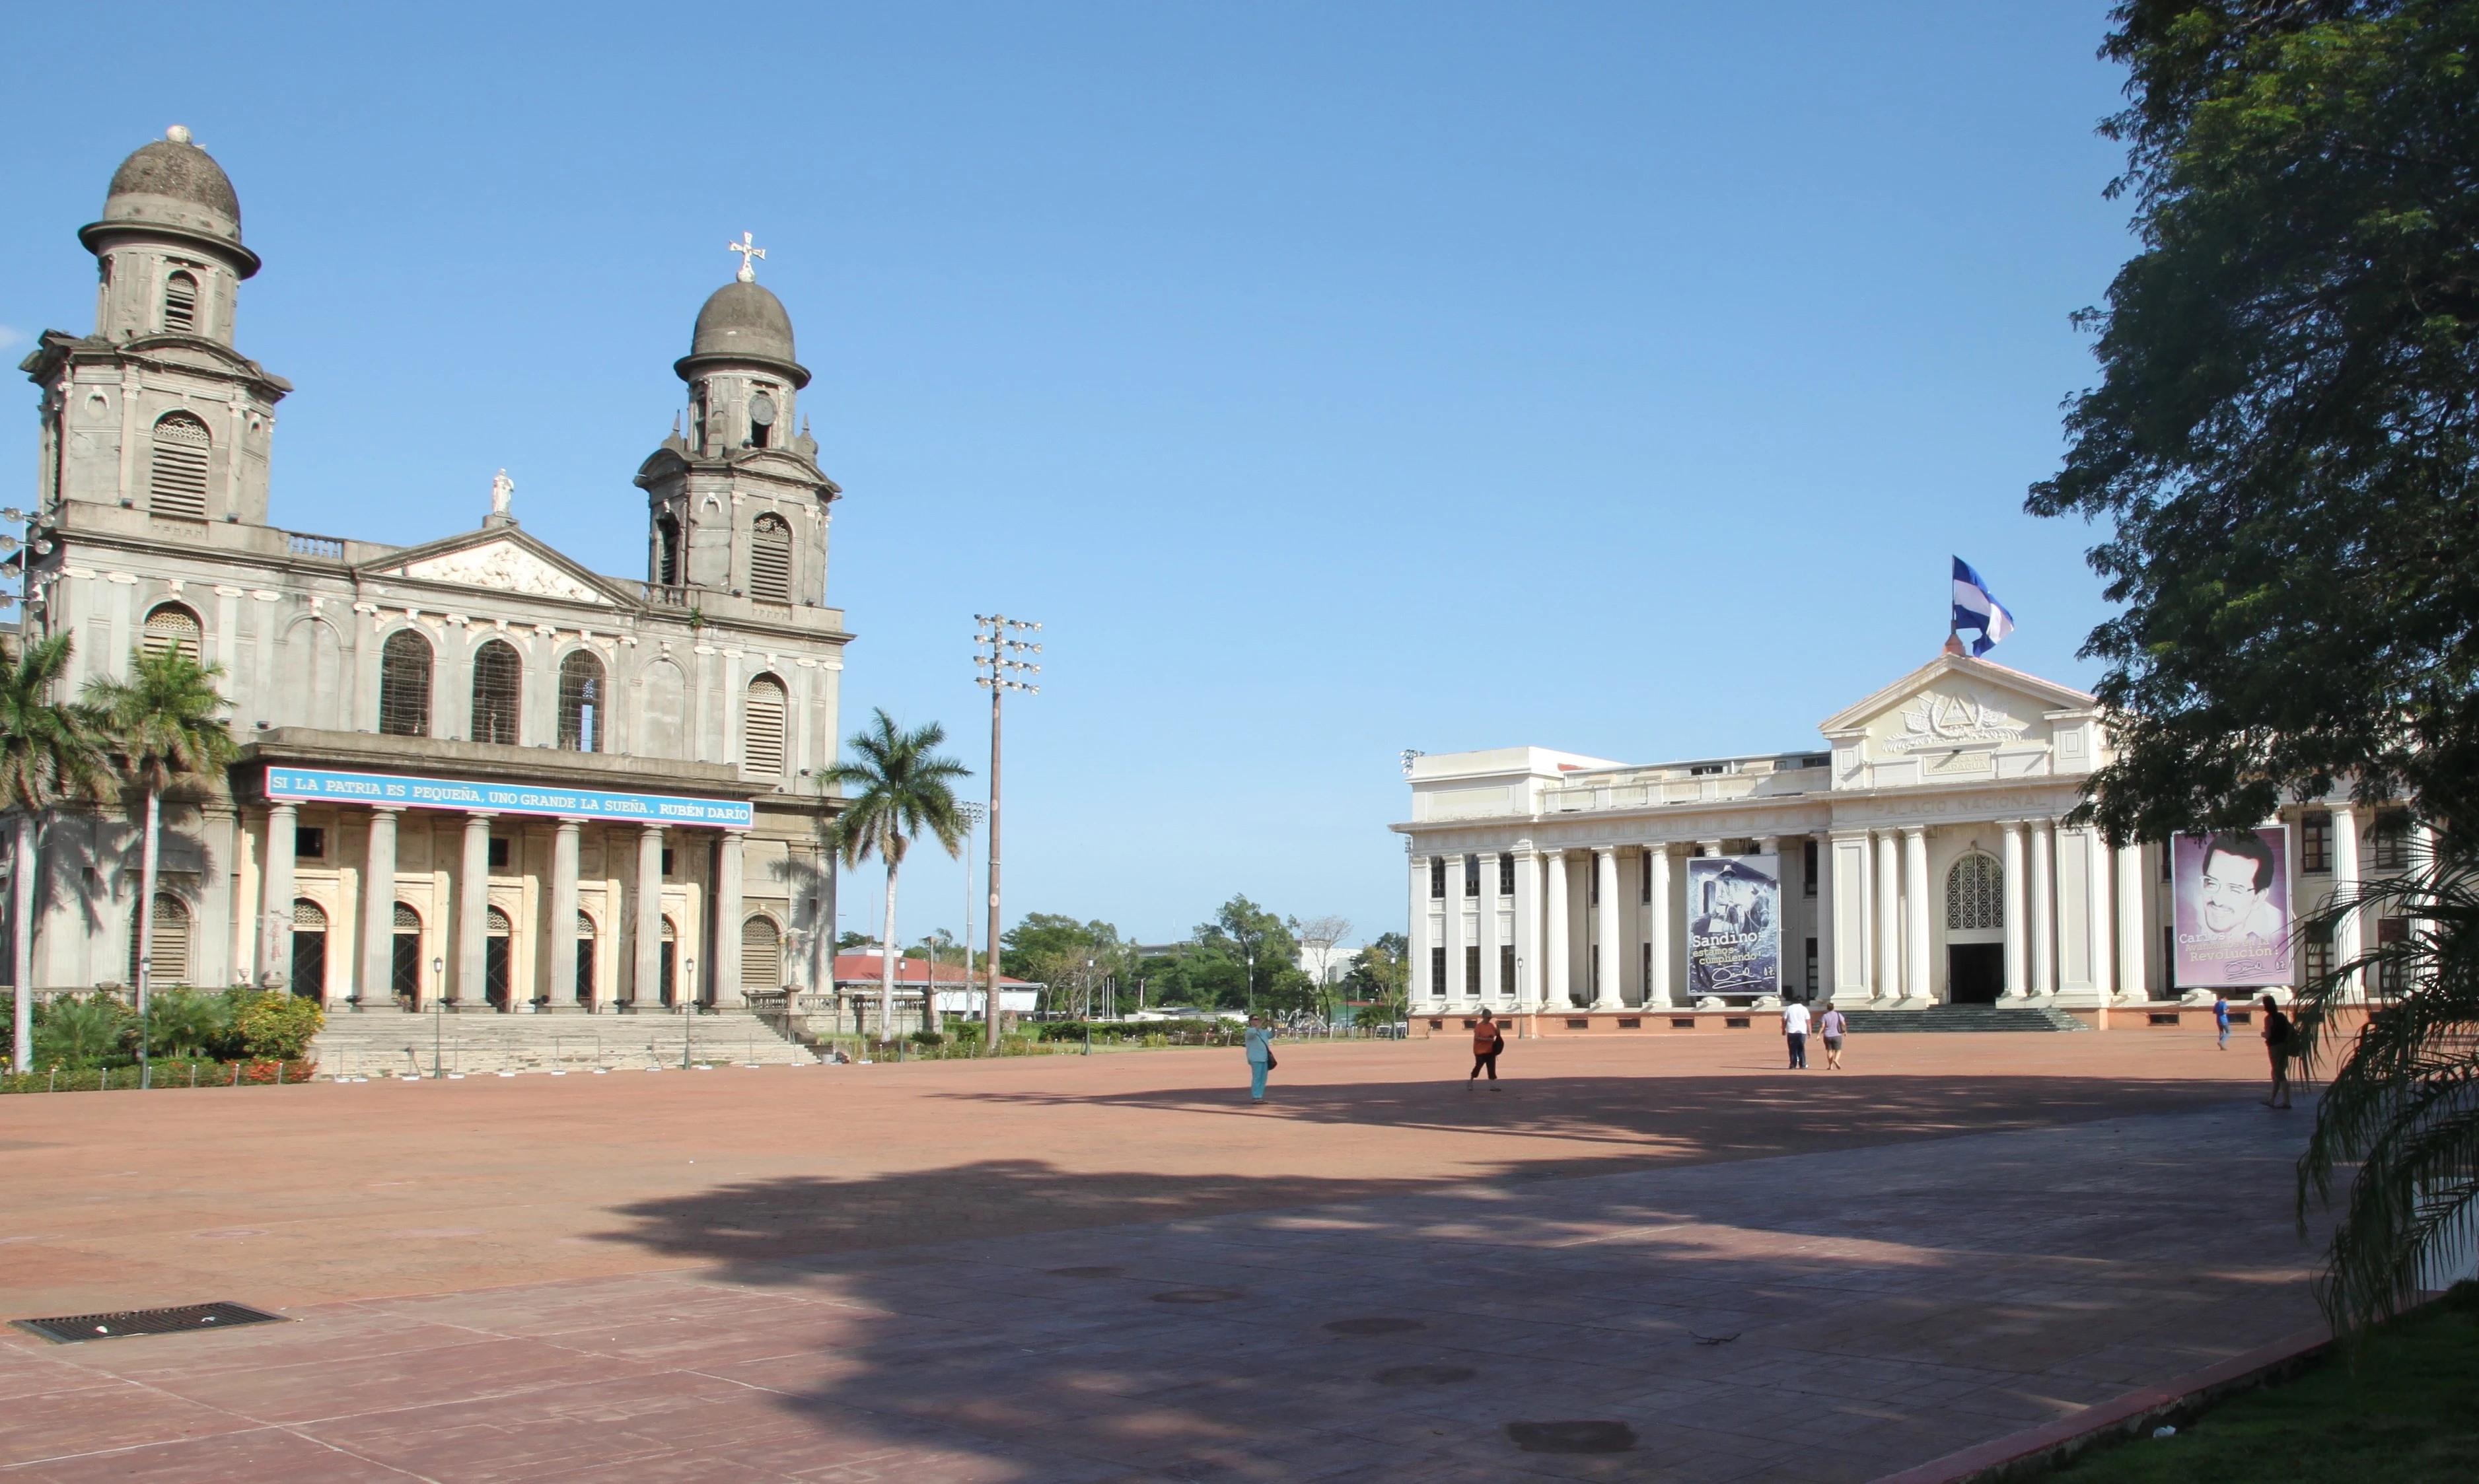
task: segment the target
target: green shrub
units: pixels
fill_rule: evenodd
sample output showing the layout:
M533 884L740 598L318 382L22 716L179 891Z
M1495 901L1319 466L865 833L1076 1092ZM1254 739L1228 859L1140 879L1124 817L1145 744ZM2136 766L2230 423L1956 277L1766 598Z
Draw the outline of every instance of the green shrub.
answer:
M39 1008L35 1026L34 1054L38 1064L81 1068L127 1064L132 1062L135 1020L132 1011L113 995L95 994L57 998Z
M323 1014L316 1001L284 993L249 993L239 1001L230 1023L248 1058L265 1061L298 1061L305 1056L311 1041L323 1026Z
M945 1044L946 1036L939 1032L925 1029L911 1032L908 1038L913 1044L929 1047L935 1047Z
M146 1027L150 1052L156 1059L202 1057L229 1035L234 1008L226 995L207 994L185 988L176 988L151 995Z

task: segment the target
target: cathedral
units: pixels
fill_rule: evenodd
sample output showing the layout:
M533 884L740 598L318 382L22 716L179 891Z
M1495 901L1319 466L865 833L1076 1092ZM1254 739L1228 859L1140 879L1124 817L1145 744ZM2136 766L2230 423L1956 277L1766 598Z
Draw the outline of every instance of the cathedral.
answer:
M341 1013L425 1011L605 1012L688 1006L733 1007L787 989L831 994L832 871L823 835L836 805L812 779L834 759L844 617L826 601L831 506L841 491L822 471L797 401L807 381L785 308L754 275L746 238L739 273L705 299L675 372L685 387L682 415L635 475L647 498L647 570L638 580L591 572L521 525L505 475L473 503L479 525L406 548L276 526L268 506L276 412L291 384L240 351L236 325L243 283L259 271L230 179L178 126L119 165L99 218L78 232L99 266L93 332L46 331L21 367L38 390L42 445L24 567L26 636L74 635L67 690L126 670L135 652L176 649L218 669L242 759L224 778L195 781L166 799L159 890L141 904L136 826L117 806L62 810L42 834L33 946L36 988L128 985L137 977L138 912L152 913L151 985L286 986Z

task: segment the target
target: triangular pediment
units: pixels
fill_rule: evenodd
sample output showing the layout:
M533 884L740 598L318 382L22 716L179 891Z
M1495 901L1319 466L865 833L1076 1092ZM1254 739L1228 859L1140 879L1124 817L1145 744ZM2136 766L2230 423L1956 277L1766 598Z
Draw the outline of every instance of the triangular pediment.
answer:
M2096 725L2099 703L2089 694L1983 660L1947 653L1821 723L1820 729L1834 746L1836 787L1892 786L1983 777L2018 777L2083 771L2092 765L2101 742Z
M610 606L634 597L508 525L464 534L393 554L384 565L370 569L373 576L389 576Z

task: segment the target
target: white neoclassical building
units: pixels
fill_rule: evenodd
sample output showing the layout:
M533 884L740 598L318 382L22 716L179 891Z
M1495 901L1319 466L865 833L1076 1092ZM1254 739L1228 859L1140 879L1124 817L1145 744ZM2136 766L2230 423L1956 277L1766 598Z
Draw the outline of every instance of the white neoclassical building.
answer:
M1669 1029L1697 1023L1688 988L1691 857L1775 857L1778 861L1777 966L1767 983L1703 998L1704 1009L1747 1012L1769 994L1878 1010L1987 1003L2055 1010L2106 1026L2108 1007L2156 1007L2136 1022L2174 1022L2175 898L2164 846L2108 847L2096 831L2064 824L2088 774L2108 757L2108 729L2093 696L1949 648L1930 663L1824 721L1816 749L1639 766L1527 746L1411 758L1408 839L1412 1023L1417 1034L1488 1008L1543 1032ZM2336 798L2285 809L2289 904L2305 912L2400 848L2401 832ZM2334 940L2299 938L2264 982L2289 985L2398 925L2345 923Z

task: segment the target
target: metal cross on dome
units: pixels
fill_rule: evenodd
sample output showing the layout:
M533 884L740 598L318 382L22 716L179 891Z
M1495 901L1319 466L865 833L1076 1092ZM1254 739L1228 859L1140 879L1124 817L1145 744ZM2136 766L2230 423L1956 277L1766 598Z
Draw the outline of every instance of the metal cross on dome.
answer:
M763 259L766 255L765 250L754 245L752 233L745 231L739 243L727 243L727 249L740 254L743 260L736 276L739 282L755 282L752 259Z

